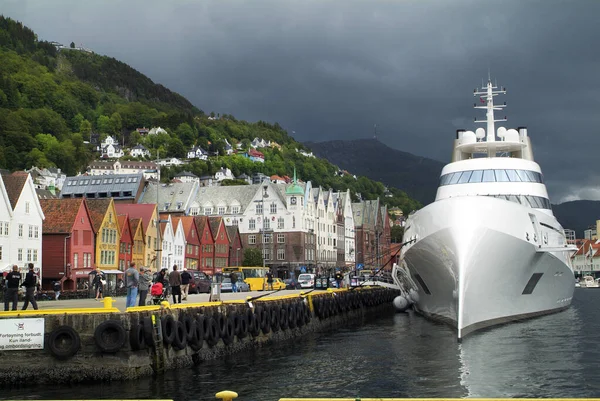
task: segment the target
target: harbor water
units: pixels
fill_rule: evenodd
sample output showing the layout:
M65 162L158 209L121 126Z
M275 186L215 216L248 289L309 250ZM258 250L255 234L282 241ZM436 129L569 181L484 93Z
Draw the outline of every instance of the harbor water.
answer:
M445 325L433 323L412 312L385 315L361 324L266 347L197 366L167 373L163 376L127 382L104 383L100 382L55 386L23 386L2 389L2 399L136 399L164 398L179 400L213 400L216 392L227 389L239 392L239 400L277 400L283 397L472 397L598 397L600 393L600 348L598 344L600 329L600 289L581 289L577 288L571 309L556 314L476 332L458 343L453 330Z

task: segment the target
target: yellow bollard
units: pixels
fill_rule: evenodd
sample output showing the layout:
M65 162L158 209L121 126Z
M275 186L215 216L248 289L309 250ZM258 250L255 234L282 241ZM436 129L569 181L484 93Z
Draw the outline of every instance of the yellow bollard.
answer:
M116 301L111 297L104 297L103 300L103 305L105 309L112 309L113 307L113 305Z
M216 394L216 398L220 399L223 401L232 401L233 399L238 397L238 395L236 392L225 390L226 391L222 391Z

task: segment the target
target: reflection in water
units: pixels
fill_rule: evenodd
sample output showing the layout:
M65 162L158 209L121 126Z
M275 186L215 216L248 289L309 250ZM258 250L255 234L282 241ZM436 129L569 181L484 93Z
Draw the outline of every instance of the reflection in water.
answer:
M2 390L2 399L59 399L92 398L102 399L153 398L171 398L177 400L213 400L216 392L227 389L240 393L240 400L277 400L283 397L529 397L592 397L600 395L600 373L596 367L600 356L600 347L596 345L597 334L600 329L600 290L576 289L573 308L561 313L489 329L471 334L460 343L456 342L456 332L448 326L431 322L413 313L390 314L359 325L274 345L228 357L223 360L206 362L199 366L168 373L156 379L149 378L125 383L91 383L68 386L32 386Z
M469 397L597 397L600 386L588 374L592 374L597 378L599 373L590 371L600 356L594 341L595 333L598 329L600 313L594 306L600 298L600 291L586 290L577 290L573 303L573 307L563 312L517 323L497 327L475 333L465 338L459 346L461 365L461 384L466 388Z

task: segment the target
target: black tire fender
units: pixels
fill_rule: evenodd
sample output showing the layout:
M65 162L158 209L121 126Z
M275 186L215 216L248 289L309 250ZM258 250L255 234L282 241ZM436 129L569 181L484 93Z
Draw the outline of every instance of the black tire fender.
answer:
M172 315L167 315L161 318L161 323L162 335L164 344L169 345L173 344L174 339L176 334L175 332L177 328L176 322Z
M130 330L129 335L130 345L133 350L139 350L144 348L145 342L145 333L144 329L143 322L138 323L134 322Z
M247 315L240 315L238 316L239 320L239 329L237 333L237 335L238 339L242 339L246 337L248 335L249 329L249 325L247 317Z
M202 348L204 342L205 332L205 328L206 324L205 321L205 317L201 315L197 315L194 326L195 330L194 342L190 343L191 348L196 351Z
M94 334L94 339L97 346L102 352L111 353L118 352L125 343L126 339L126 332L120 321L113 320L109 320L99 324L96 328Z
M149 316L142 318L142 322L144 331L144 337L145 343L147 347L154 347L153 326L152 322L152 318Z
M187 314L180 317L180 321L184 324L185 332L186 332L187 342L189 343L194 340L195 336L195 321Z
M271 330L271 311L270 307L266 306L264 310L262 311L261 316L261 330L264 334L268 334Z
M270 317L271 329L274 333L275 332L279 331L280 327L280 313L278 308L276 307L272 307L270 311Z
M219 337L222 338L227 335L227 322L228 320L224 314L218 314L216 320L218 322L219 332Z
M50 352L56 358L62 360L67 359L75 355L80 348L81 344L80 337L76 331L70 326L63 325L56 328L50 333L47 344Z
M215 346L217 344L220 337L220 332L217 321L212 316L208 319L204 321L207 322L205 329L205 333L204 333L207 344L211 347Z
M221 339L222 339L225 345L229 345L233 343L234 342L235 332L234 316L232 315L226 319L225 328L225 335L222 335Z
M288 327L291 329L295 329L297 325L297 320L296 305L294 304L289 304L288 307Z
M182 350L186 348L187 342L187 335L186 328L185 324L181 321L175 321L175 329L174 333L175 333L174 339L172 345L177 350Z
M283 304L279 309L279 325L281 330L283 331L287 330L288 326L288 312L287 305Z

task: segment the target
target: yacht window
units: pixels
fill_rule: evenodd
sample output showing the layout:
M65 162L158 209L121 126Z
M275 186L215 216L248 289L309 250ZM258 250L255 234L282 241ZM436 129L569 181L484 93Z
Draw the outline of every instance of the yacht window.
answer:
M509 199L508 200L515 203L521 204L521 202L518 196L513 195L509 195Z
M452 177L450 179L449 184L455 184L457 183L459 178L460 178L461 172L455 172L457 173L453 173Z
M483 170L474 170L469 180L470 183L480 183L482 179L483 175Z
M446 174L442 176L441 175L440 186L442 186L447 185L449 181L450 175L451 174Z
M508 176L510 182L518 182L522 181L518 175L516 170L505 170Z
M470 179L472 172L473 171L463 171L458 181L458 183L468 183Z
M508 175L507 175L505 170L494 170L497 183L498 182L508 182L509 180Z
M495 180L494 171L492 170L484 170L483 173L483 178L482 182L494 182Z

